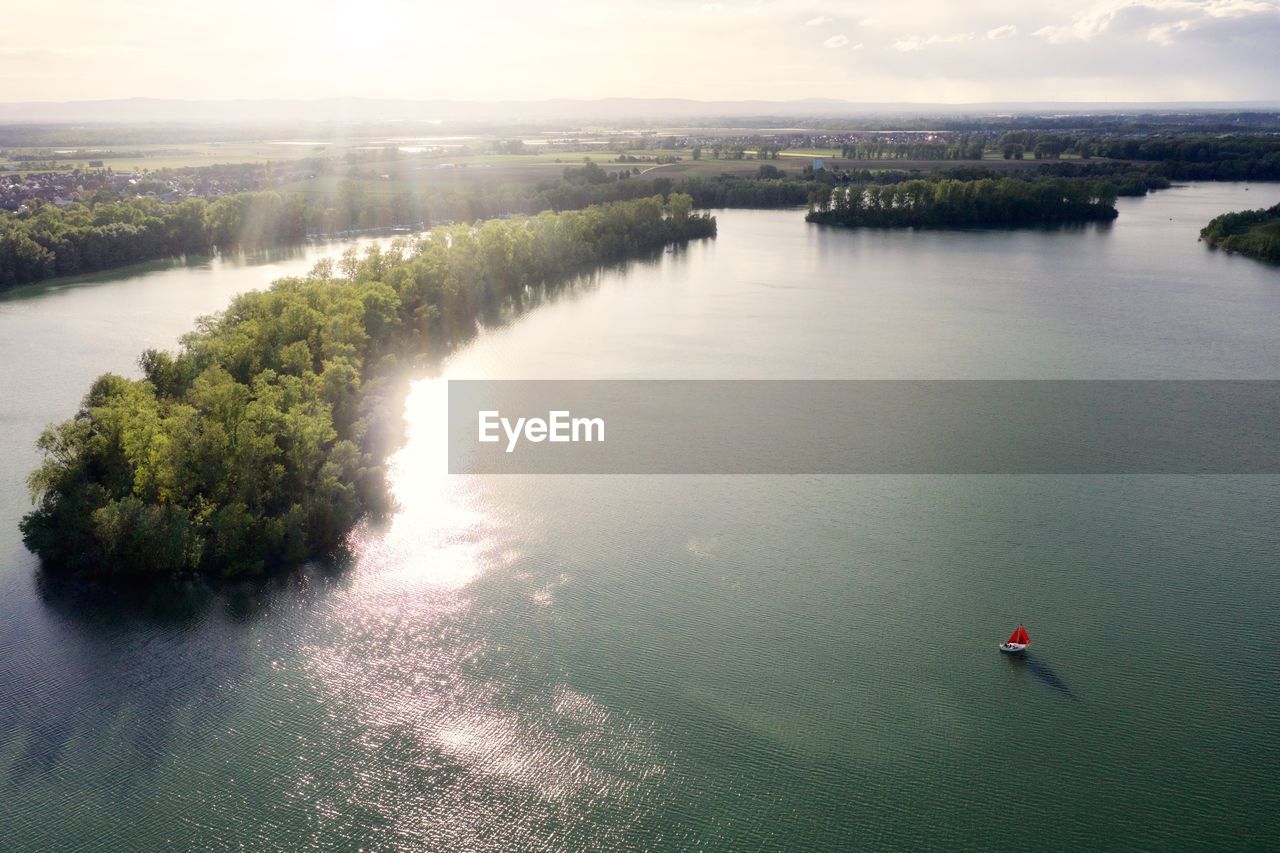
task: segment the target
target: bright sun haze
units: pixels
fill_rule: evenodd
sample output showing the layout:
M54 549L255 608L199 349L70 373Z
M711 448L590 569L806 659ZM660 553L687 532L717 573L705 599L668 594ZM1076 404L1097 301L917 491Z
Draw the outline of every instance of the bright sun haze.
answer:
M961 4L929 0L874 5L827 2L675 2L671 0L451 3L398 0L283 0L269 3L227 0L195 16L185 4L140 0L125 7L82 0L56 4L9 4L0 38L0 101L37 101L143 97L184 98L314 98L342 95L383 98L480 100L625 97L681 97L708 100L831 98L865 102L952 102L1261 100L1275 97L1280 68L1280 4L1273 0L1103 0L1095 4L1008 0Z

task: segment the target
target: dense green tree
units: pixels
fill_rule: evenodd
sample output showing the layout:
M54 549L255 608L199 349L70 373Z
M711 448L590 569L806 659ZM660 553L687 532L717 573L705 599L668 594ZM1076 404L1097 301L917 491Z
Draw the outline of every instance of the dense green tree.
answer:
M1200 236L1211 248L1234 252L1274 263L1280 263L1280 203L1271 208L1229 213L1216 217L1200 232Z
M1273 134L1230 134L1218 136L1204 136L1189 134L1148 134L1135 137L1110 137L1089 141L1090 149L1099 156L1128 160L1153 161L1159 174L1174 180L1280 180L1280 138Z

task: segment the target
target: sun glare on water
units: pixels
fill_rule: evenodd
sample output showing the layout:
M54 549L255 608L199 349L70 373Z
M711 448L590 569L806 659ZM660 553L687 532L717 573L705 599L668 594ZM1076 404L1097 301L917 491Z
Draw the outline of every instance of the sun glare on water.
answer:
M476 508L475 482L470 478L449 476L447 462L447 380L440 378L416 382L406 402L407 444L390 460L390 479L393 496L400 507L387 528L381 531L368 530L360 547L361 560L374 562L381 582L392 581L398 588L424 586L445 590L459 590L496 563L508 564L513 556L495 547L500 538L494 521Z

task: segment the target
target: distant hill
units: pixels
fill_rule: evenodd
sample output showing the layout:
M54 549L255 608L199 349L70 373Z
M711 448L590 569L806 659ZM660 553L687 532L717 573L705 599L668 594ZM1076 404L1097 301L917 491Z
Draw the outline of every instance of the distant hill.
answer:
M446 100L402 100L354 98L329 98L314 100L194 100L135 98L116 100L0 103L0 123L30 122L37 123L100 122L151 123L270 122L491 121L678 119L757 116L764 117L836 117L860 115L944 115L1022 113L1106 113L1280 110L1280 102L1234 102L1100 103L1072 102L940 104L920 103L863 103L829 99L774 101L702 101L682 99L607 98L596 100L554 99L550 100L482 102Z

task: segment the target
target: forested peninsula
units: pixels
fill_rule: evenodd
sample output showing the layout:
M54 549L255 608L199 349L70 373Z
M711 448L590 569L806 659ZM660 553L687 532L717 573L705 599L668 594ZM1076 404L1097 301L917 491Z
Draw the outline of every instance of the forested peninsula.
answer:
M202 321L174 355L149 349L140 359L145 378L134 380L106 373L94 382L75 417L47 429L38 442L44 461L28 478L36 508L21 521L24 541L50 571L124 583L202 575L224 578L253 576L321 554L337 546L362 515L386 506L385 459L400 441L401 406L411 366L422 357L445 354L473 335L479 322L544 290L558 288L595 266L647 254L670 242L715 236L715 218L692 214L692 198L674 193L665 205L659 196L556 214L439 228L420 238L316 267L308 277L279 280L265 291L242 294L222 313Z
M1200 233L1200 237L1212 248L1240 254L1269 262L1280 263L1280 203L1270 208L1229 213L1213 218Z
M569 173L565 179L545 186L495 189L480 185L432 201L404 202L390 206L359 199L338 209L317 207L301 195L268 191L235 193L209 200L194 198L174 202L148 197L63 206L43 205L23 215L0 212L0 290L56 277L100 272L142 262L182 256L197 256L300 244L310 235L338 233L353 230L416 226L442 212L466 222L506 215L582 209L590 205L678 193L692 197L695 208L802 206L819 183L787 176L775 169L757 177L621 180L592 183ZM588 169L566 169L566 173L592 171Z
M888 185L860 184L819 189L811 198L808 222L856 227L905 227L1024 226L1114 220L1117 189L1111 181L1044 177L1033 180L1004 179L952 180L910 180Z

